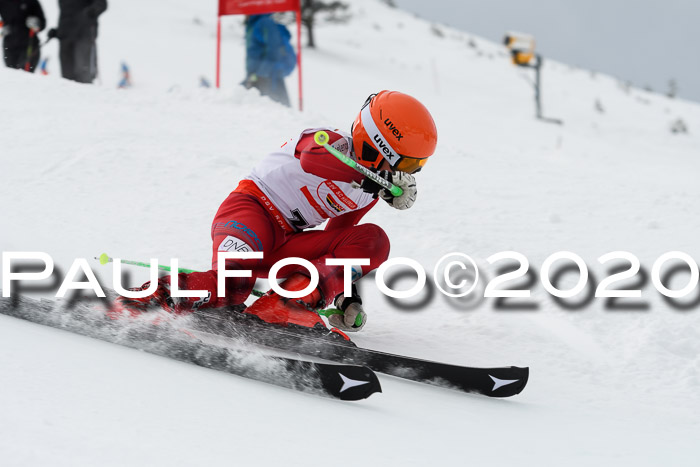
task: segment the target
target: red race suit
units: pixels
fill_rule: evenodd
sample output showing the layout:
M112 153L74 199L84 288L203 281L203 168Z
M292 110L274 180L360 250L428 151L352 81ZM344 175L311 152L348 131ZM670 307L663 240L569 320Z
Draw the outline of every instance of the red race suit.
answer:
M212 270L200 273L180 274L179 284L181 289L209 291L210 298L196 302L201 307L236 305L244 302L251 293L256 279L266 277L271 266L281 259L292 257L300 257L312 262L319 272L319 287L327 307L343 289L343 266L326 266L325 258L368 258L371 264L363 266L353 266L353 281L375 269L388 258L390 244L387 235L378 225L357 223L378 201L369 193L364 192L358 185L364 177L314 142L314 133L322 129L329 134L331 146L354 159L351 136L339 130L318 128L304 130L300 135L287 141L277 150L267 155L222 203L212 223L211 234L213 242ZM217 297L217 254L221 252L263 252L263 259L228 259L226 265L227 270L237 269L252 270L252 278L226 278L226 297ZM296 271L307 274L305 268L289 266L280 271L279 277L285 277ZM326 222L324 230L314 229Z

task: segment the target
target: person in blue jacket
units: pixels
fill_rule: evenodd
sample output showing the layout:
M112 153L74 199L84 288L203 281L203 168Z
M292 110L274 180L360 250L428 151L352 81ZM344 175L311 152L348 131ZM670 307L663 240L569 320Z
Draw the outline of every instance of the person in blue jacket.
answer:
M262 95L268 96L274 100L287 106L291 105L283 79L293 71L296 64L296 55L290 43L291 34L285 26L274 21L270 14L250 15L246 21L246 78L242 84L247 88L256 87Z

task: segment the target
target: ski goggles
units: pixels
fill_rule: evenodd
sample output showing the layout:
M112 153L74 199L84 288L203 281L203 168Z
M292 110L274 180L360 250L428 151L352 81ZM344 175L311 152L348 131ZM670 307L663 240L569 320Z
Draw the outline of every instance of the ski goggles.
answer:
M427 162L428 158L415 158L398 154L398 160L391 168L396 171L400 171L412 174L419 172ZM379 150L364 141L362 149L362 160L370 162L376 161L380 156Z
M428 158L415 158L407 156L401 156L400 160L394 168L395 170L405 172L411 174L418 173L427 162Z

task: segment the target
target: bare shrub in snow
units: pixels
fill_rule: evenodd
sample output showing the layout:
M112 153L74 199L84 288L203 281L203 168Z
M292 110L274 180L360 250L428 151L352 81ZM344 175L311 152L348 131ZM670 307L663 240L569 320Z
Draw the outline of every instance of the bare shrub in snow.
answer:
M688 131L688 127L684 120L681 118L677 119L671 123L670 128L671 133L676 134L686 134L690 131Z

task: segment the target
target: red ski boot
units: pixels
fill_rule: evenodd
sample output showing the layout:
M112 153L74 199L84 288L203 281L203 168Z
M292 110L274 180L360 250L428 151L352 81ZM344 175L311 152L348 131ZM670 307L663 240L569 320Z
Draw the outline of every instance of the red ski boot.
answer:
M292 324L305 327L312 328L320 324L325 328L325 324L315 310L319 310L325 306L325 301L319 287L305 297L294 299L283 297L271 290L244 310L245 313L254 315L266 322L273 324L285 325ZM310 278L300 273L295 273L279 285L284 289L290 291L299 291L305 289L310 283Z
M146 297L134 299L120 296L115 302L115 313L119 313L123 310L128 310L131 315L139 315L149 308L160 308L166 311L177 314L186 314L203 308L220 307L227 306L229 301L225 296L222 300L215 297L216 289L216 275L214 271L183 273L177 274L178 289L184 291L201 290L206 294L202 297L171 297L171 276L166 276L159 279L156 291L152 294ZM145 290L149 287L150 281L139 288L129 289L134 291Z
M119 295L110 308L107 313L110 318L115 319L124 316L137 317L152 307L159 307L167 311L172 312L175 308L172 297L170 295L170 277L163 277L158 280L158 285L154 293L145 297L139 298L130 298ZM140 287L127 289L131 291L140 291L148 289L151 284L150 280Z

